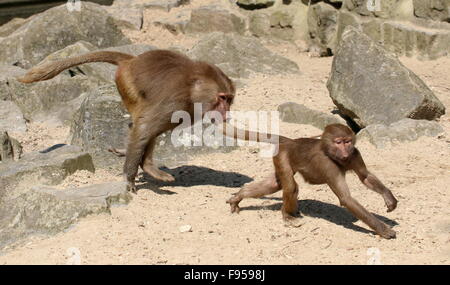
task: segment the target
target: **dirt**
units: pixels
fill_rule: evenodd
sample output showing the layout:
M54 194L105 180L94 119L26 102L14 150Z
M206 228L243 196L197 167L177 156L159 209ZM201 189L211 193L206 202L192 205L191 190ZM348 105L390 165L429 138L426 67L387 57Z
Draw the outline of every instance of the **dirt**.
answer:
M153 185L140 176L139 190L129 205L112 208L111 213L86 217L65 232L49 237L36 236L8 249L0 258L0 264L62 264L73 263L72 250L80 252L80 264L366 264L370 263L393 264L450 264L450 174L450 117L447 113L438 120L446 133L438 137L423 137L416 141L392 145L379 150L366 141L360 141L357 145L370 169L391 189L399 201L398 208L387 214L383 200L379 195L365 188L354 174L349 174L347 180L353 196L365 207L392 226L397 233L397 239L386 240L375 235L366 225L352 217L350 213L339 205L338 200L326 185L311 186L296 177L300 187L299 204L304 224L297 228L285 227L281 218L281 193L258 199L243 200L241 214L232 214L225 201L247 181L262 179L272 171L271 158L261 158L253 147L242 147L230 153L201 155L179 168L176 177L181 183ZM300 67L301 74L272 76L255 74L239 88L233 110L275 110L279 104L289 101L300 103L314 109L329 113L334 107L325 85L331 68L332 58L316 58L300 52L292 43L265 44L271 50L295 61ZM431 61L422 61L412 58L400 58L403 63L425 81L448 110L450 106L450 57ZM141 32L130 32L135 42L151 44L164 49L175 44L190 49L198 38L174 34L147 24ZM37 150L65 140L69 130L63 127L48 127L29 123L27 136L19 137L26 151ZM120 180L120 173L100 169L95 173L79 172L66 179L64 186L76 186ZM309 136L321 133L316 127L280 122L280 134L291 137ZM191 231L181 232L182 226L191 226ZM147 11L145 17L154 16L156 12Z

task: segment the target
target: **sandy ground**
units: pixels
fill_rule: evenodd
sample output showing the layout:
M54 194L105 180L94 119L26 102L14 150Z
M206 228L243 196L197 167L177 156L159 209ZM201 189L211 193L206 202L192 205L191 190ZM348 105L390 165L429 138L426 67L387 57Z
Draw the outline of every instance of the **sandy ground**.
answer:
M50 237L33 237L9 249L0 258L0 264L65 264L74 262L71 252L80 252L80 264L365 264L372 262L387 264L450 264L450 181L450 117L447 113L439 120L446 133L438 138L421 137L418 141L393 145L379 150L364 140L357 143L368 166L393 192L399 201L398 208L387 214L382 197L361 185L355 174L349 174L347 179L353 196L363 205L393 227L398 234L395 240L384 240L377 236L365 225L340 206L338 200L326 185L310 186L297 177L300 188L299 203L304 223L299 228L285 227L281 218L281 192L265 198L243 200L241 214L231 214L229 207L225 202L245 182L262 179L272 171L271 159L262 158L249 147L244 147L227 154L210 154L197 157L188 164L172 170L178 181L174 183L154 185L140 176L139 190L129 205L112 208L112 213L86 217L66 232ZM312 58L290 44L266 44L270 49L295 61L300 67L301 75L277 76L253 75L238 91L233 110L275 110L279 104L289 101L299 102L313 109L329 112L334 108L325 85L330 71L332 58ZM446 107L450 109L450 57L433 61L421 61L411 58L401 58L402 62L424 80ZM19 138L28 152L65 141L68 129L43 126L36 123L29 125L28 135ZM147 24L141 33L132 32L134 41L151 44L162 48L177 45L189 48L196 42L196 38L176 36ZM64 181L64 187L120 180L119 172L100 169L94 174L79 172ZM321 131L311 126L281 123L281 134L292 137L316 135ZM193 227L191 232L180 232L179 228L185 225ZM155 16L154 12L147 12L146 17Z

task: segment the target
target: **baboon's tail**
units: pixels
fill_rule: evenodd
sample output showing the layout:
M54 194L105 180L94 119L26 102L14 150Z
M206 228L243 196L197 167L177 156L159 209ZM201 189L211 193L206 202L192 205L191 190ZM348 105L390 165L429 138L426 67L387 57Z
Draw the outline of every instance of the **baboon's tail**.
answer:
M286 137L279 135L269 134L239 129L234 126L224 122L222 126L223 127L222 132L224 135L232 138L237 139L249 141L263 142L264 143L278 144L282 142L289 141L290 139Z
M78 65L85 63L92 62L105 62L117 65L122 61L127 60L134 58L134 56L127 54L118 52L108 51L97 51L99 52L94 52L57 61L45 63L34 67L29 70L23 77L17 78L17 80L23 83L29 83L51 79L66 69Z

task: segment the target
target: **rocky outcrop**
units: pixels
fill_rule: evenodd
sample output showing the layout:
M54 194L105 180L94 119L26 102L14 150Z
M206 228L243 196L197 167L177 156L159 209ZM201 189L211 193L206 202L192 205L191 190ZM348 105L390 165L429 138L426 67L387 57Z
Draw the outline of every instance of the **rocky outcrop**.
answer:
M21 157L22 153L22 147L20 143L15 139L9 136L7 132L5 131L0 130L0 162L5 162L14 160L18 160Z
M0 130L12 132L25 132L27 129L25 121L22 113L18 107L14 102L8 101L0 101Z
M225 34L216 32L202 38L192 49L189 53L189 56L215 64L225 72L229 76L235 78L248 78L252 72L269 74L290 73L298 73L298 67L296 63L288 59L273 53L262 45L259 40L251 37L247 37L230 34Z
M369 125L358 133L358 139L367 139L378 148L383 148L391 144L416 140L422 136L426 136L435 137L444 132L443 128L436 122L424 120L403 119L399 121L391 124L390 125L376 124Z
M330 115L322 112L310 109L303 105L291 102L281 104L278 108L280 115L280 119L284 122L294 123L301 124L308 124L323 130L327 125L332 124L338 123L345 124L345 121L338 116L334 115Z
M244 17L236 13L217 5L210 6L203 6L192 10L191 13L190 19L186 25L185 31L188 33L203 33L218 32L231 33L244 34L246 26Z
M343 34L341 43L333 60L332 69L327 85L331 98L342 113L355 121L361 128L373 124L390 124L405 118L432 120L438 118L445 113L445 108L433 93L420 78L404 66L400 62L395 56L387 52L363 33L350 26Z
M114 182L104 184L94 185L78 188L64 189L59 189L43 186L37 186L33 187L27 192L13 199L1 202L0 213L0 249L6 245L34 234L42 234L46 235L55 234L68 228L80 219L90 214L109 213L111 205L116 204L126 204L131 200L131 196L126 189L126 182Z
M0 64L13 65L17 65L24 68L29 68L38 63L48 55L80 40L84 40L94 45L102 48L127 44L130 42L122 33L115 23L114 20L102 6L88 2L83 2L81 11L69 11L64 4L50 9L40 14L36 15L29 21L24 24L18 29L6 37L0 40Z

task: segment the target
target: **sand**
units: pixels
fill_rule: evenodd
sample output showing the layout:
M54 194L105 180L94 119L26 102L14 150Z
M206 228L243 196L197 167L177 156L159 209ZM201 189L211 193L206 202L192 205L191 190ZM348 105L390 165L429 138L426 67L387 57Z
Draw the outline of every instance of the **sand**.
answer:
M207 154L199 156L180 168L176 177L181 183L153 186L139 175L141 189L127 206L113 207L110 213L85 217L68 230L51 237L36 236L8 248L0 258L0 264L65 264L75 262L70 252L80 252L80 264L366 264L370 263L393 264L450 264L450 161L450 116L446 114L438 120L446 133L436 138L423 137L416 141L392 145L379 150L366 141L360 141L357 145L370 169L391 189L399 201L398 209L388 214L382 198L362 185L354 174L347 174L348 183L354 197L365 207L392 226L397 233L397 239L385 240L376 235L364 224L356 219L345 209L339 206L338 200L326 185L313 186L304 183L301 177L296 176L300 191L299 204L304 224L297 228L285 227L281 218L281 192L264 198L243 200L241 214L231 214L229 207L225 202L239 187L245 179L261 180L272 171L271 158L262 158L250 147L243 147L227 154ZM278 105L288 101L300 103L317 110L328 112L334 108L325 85L331 68L332 58L317 58L301 52L291 43L266 43L267 48L294 61L299 65L301 74L272 76L253 74L238 90L233 110L276 110ZM425 81L449 110L450 106L450 57L431 61L422 61L412 58L400 58L403 63ZM163 48L175 45L189 49L199 38L173 34L148 24L148 17L164 12L147 11L145 15L147 21L142 32L129 32L135 42L151 44ZM38 150L56 143L67 142L68 128L45 126L35 123L29 125L27 136L19 137L26 151ZM66 179L63 186L76 186L120 180L120 174L110 170L99 169L96 173L79 172ZM308 125L280 123L280 131L285 136L296 137L320 134L320 130ZM192 231L180 232L180 227L190 225Z

